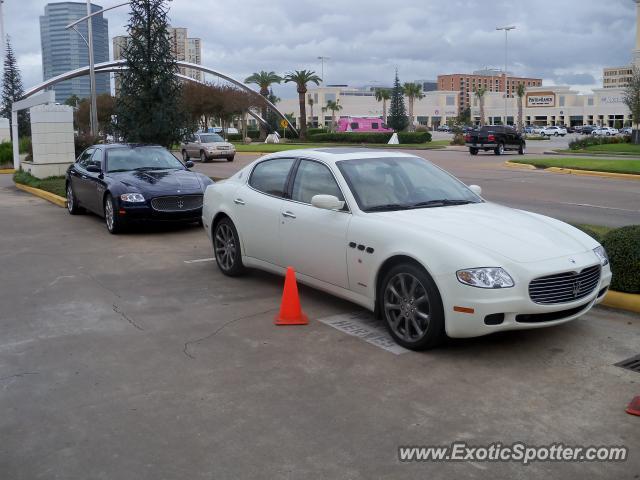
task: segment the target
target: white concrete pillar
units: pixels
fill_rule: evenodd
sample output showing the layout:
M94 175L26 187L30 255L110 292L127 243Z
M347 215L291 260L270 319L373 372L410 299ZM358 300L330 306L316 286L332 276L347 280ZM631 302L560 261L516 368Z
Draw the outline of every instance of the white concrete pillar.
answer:
M75 159L75 153L73 123L73 109L65 105L40 105L30 109L32 133L33 158L31 162L25 162L24 169L28 171L33 175L40 178L64 175L68 167Z
M11 127L12 131L13 143L13 159L14 169L17 171L20 167L19 141L18 122L18 112L12 111Z

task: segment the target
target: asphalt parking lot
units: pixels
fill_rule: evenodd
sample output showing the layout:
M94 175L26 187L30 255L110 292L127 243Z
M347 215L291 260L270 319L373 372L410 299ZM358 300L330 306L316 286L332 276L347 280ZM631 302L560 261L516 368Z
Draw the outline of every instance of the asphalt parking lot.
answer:
M302 306L312 321L305 327L275 327L272 323L279 304L283 279L257 272L236 280L221 276L212 260L207 238L199 227L163 227L111 237L97 216L70 217L66 211L14 189L9 176L0 176L0 240L2 327L0 346L0 479L59 478L70 479L279 478L533 478L640 478L640 419L624 413L625 405L640 392L640 375L612 365L640 352L640 316L599 308L574 323L555 328L455 341L436 351L397 355L324 324L319 320L360 310L354 305L302 286ZM543 463L526 466L510 463L399 463L396 450L402 445L446 445L460 439L474 445L522 441L534 445L627 445L631 457L624 463Z

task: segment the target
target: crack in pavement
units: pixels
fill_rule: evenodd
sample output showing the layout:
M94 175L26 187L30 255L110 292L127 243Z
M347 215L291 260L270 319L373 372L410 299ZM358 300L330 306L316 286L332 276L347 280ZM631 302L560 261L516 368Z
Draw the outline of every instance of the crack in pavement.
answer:
M29 375L37 375L40 373L38 372L24 372L20 373L6 376L4 377L0 377L0 381L8 380L9 379L14 378L18 378Z
M113 311L123 317L129 323L134 327L140 331L144 331L144 329L129 317L123 311L119 310L119 309L118 305L114 304L113 305Z
M184 344L183 351L184 355L191 359L195 359L196 357L189 353L189 346L214 337L221 331L228 326L232 324L241 320L248 319L260 315L265 314L279 310L279 307L273 308L263 311L259 312L233 319L226 322L211 333L207 335L200 338L188 341Z

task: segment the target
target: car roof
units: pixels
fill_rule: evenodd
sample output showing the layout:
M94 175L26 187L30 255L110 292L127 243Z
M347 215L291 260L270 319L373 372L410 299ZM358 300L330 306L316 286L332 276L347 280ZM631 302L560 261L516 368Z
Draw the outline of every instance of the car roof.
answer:
M131 143L112 143L108 144L95 144L90 147L95 148L99 147L107 149L116 148L121 148L125 147L129 148L146 147L154 147L165 148L160 145L154 144L145 144L139 143L141 144Z
M263 159L282 158L305 158L319 160L328 163L334 163L340 161L354 160L372 158L398 158L403 157L408 158L417 157L414 155L390 149L378 149L354 147L324 147L322 148L316 148L289 150L268 155Z

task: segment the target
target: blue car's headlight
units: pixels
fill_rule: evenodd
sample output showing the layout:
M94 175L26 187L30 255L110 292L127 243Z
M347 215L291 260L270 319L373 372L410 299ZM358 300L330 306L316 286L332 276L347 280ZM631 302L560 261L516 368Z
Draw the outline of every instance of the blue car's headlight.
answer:
M498 267L490 267L486 268L479 268L460 270L456 272L457 279L462 283L473 287L489 289L509 288L514 286L514 281L510 275L502 268Z
M600 245L594 249L593 250L596 255L600 260L602 266L605 266L609 264L609 261L608 256L603 246Z
M128 193L120 195L120 199L125 202L134 203L138 203L145 202L145 199L143 195L139 193Z

